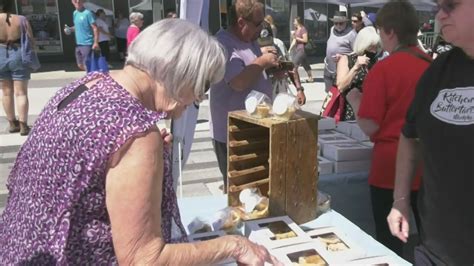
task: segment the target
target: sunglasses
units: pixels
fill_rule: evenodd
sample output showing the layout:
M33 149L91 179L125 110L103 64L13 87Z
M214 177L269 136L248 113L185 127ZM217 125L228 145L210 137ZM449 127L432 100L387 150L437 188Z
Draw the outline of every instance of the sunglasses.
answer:
M442 4L437 4L434 8L434 13L437 13L442 10L444 13L449 14L453 12L461 3L452 1L453 0L448 0L441 3Z
M334 22L334 25L343 25L346 23L344 22Z
M261 27L264 22L264 20L263 20L259 22L254 22L253 20L249 19L244 19L249 22L257 28Z

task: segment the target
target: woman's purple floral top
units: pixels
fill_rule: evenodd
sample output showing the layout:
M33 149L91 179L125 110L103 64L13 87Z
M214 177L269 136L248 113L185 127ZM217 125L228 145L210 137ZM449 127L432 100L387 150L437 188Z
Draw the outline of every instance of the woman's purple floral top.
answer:
M27 140L21 148L7 183L9 194L7 205L0 219L0 265L21 264L46 265L55 264L63 265L67 264L96 265L113 264L117 263L113 247L110 222L106 206L105 186L108 160L126 141L153 127L165 114L152 111L146 108L108 75L99 73L92 73L60 90L48 103L37 120ZM162 213L162 229L163 237L166 242L186 241L186 233L181 223L171 173L169 149L164 148L164 171ZM99 77L99 81L72 101L63 109L58 110L58 105L79 86ZM172 230L179 233L179 238L172 238Z

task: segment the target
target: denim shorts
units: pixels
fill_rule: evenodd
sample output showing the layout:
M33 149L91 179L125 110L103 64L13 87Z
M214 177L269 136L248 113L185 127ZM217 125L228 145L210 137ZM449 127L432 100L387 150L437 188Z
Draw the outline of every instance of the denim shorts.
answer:
M0 44L0 80L30 80L31 70L22 64L21 49L18 44L13 44L8 47L4 44Z

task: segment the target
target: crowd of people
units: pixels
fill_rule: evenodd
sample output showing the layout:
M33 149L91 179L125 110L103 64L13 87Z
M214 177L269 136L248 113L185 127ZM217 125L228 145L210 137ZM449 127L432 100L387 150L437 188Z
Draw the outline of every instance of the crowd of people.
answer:
M166 18L143 29L143 14L133 11L128 19L119 14L112 30L102 9L93 13L84 8L84 0L74 0L74 25L63 30L68 34L74 33L76 38L76 61L79 68L85 70L85 61L92 50L100 49L104 57L110 57L108 42L116 37L120 57L125 60L124 68L112 74L93 72L61 89L46 105L31 131L27 124L28 102L26 86L32 71L21 65L21 16L12 15L12 1L4 0L0 2L0 77L2 81L3 103L11 132L29 136L19 153L8 179L9 198L0 220L0 263L5 264L170 264L213 264L230 258L247 265L280 264L265 248L239 236L227 236L195 243L187 243L186 231L182 225L171 175L170 144L173 136L155 125L160 120L180 117L188 105L202 101L209 88L211 137L223 181L222 191L227 192L227 117L229 112L244 109L245 99L251 90L258 91L272 99L280 92L292 93L302 106L307 101L297 69L302 65L308 73L309 81L313 79L305 51L308 33L301 18L295 17L290 49L277 37L277 28L271 16L265 16L264 4L257 0L237 0L228 9L229 27L212 36L195 25L176 18L176 13L169 12ZM408 241L410 211L413 211L420 241L415 250L415 265L470 265L474 263L474 145L470 138L474 133L474 16L474 2L470 0L438 0L436 18L441 26L442 41L435 62L419 45L417 12L409 0L390 0L375 14L335 12L328 42L323 77L327 92L335 86L345 100L343 120L355 120L374 145L368 182L377 240L399 255L403 255L404 242ZM19 120L15 117L13 91L18 108ZM282 62L291 63L289 68L282 67ZM291 92L288 79L297 91Z

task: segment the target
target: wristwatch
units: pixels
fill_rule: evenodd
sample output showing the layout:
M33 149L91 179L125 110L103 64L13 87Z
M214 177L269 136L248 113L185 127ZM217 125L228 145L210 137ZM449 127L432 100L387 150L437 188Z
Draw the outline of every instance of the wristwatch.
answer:
M304 88L302 87L298 88L296 88L297 91L301 91L304 92Z

